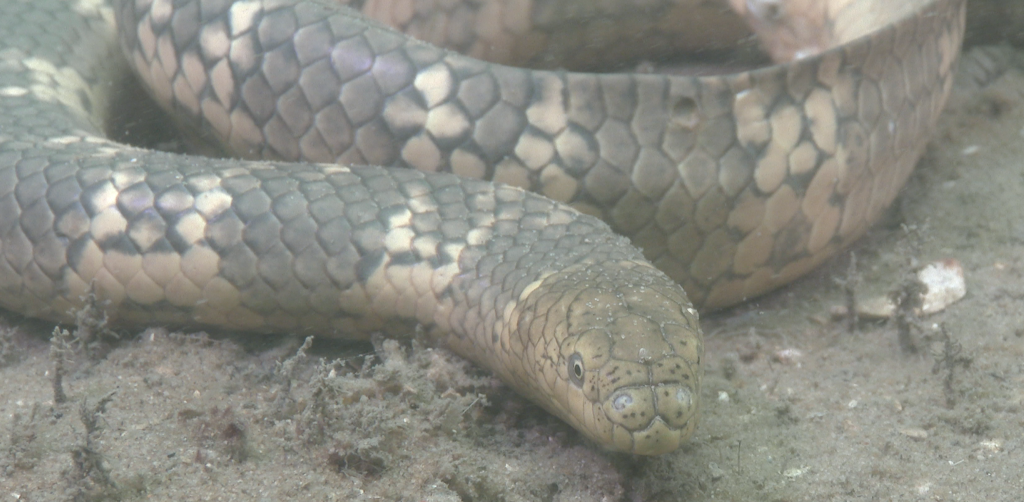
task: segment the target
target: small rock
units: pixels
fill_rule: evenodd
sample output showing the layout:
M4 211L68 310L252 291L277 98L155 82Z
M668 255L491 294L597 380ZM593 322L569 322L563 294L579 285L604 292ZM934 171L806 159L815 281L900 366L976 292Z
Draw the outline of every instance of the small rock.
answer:
M725 471L717 466L717 464L712 462L713 463L709 463L708 468L709 475L711 476L712 481L717 481L725 476Z
M928 433L924 429L916 428L906 428L902 429L898 429L900 433L912 439L918 440L922 440L928 438Z
M796 364L803 355L801 350L793 348L787 349L780 349L773 354L773 359L780 363L789 365Z
M810 471L810 468L806 466L802 466L800 467L789 468L782 472L784 477L791 478L795 478L800 477L804 475Z

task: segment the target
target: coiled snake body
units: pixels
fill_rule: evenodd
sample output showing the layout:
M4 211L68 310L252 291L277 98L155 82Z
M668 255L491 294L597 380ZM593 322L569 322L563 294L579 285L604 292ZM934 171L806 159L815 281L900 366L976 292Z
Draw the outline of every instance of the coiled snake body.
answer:
M65 321L90 292L103 302L112 321L121 324L195 324L268 332L307 332L359 338L375 330L397 331L421 323L439 343L497 373L508 384L608 448L647 455L672 451L697 427L703 348L695 309L726 306L790 281L858 237L894 197L915 163L948 93L963 26L963 0L904 1L902 10L869 0L828 2L831 50L797 62L731 76L703 77L524 70L471 59L407 38L347 10L291 0L125 0L2 0L0 18L0 306L29 316ZM411 2L366 2L364 9L411 31L435 33L434 40L494 60L557 64L558 50L585 58L613 50L596 42L634 33L654 46L673 47L686 39L676 24L687 12L684 0L644 2L642 8L606 2L453 2L439 14ZM222 139L235 155L283 160L242 161L181 156L126 146L106 139L107 111L126 66L115 35L115 16L120 23L123 52L158 100ZM542 194L454 175L427 170L502 180ZM344 167L353 164L402 165L420 168ZM618 52L631 53L634 44L618 44Z

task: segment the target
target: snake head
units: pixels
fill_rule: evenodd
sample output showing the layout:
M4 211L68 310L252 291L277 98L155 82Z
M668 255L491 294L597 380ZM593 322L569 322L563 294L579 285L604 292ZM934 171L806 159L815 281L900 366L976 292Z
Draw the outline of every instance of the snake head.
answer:
M598 266L581 265L547 278L521 303L515 336L527 341L523 367L530 369L531 379L514 383L519 390L603 446L613 450L637 454L656 455L673 451L695 431L698 421L702 375L703 343L696 312L690 305L682 288L647 263L628 261Z

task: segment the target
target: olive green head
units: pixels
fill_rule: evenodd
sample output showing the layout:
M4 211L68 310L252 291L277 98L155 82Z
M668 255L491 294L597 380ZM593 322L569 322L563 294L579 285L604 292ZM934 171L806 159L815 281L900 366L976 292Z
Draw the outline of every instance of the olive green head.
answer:
M702 375L703 343L697 315L680 286L646 263L629 261L607 266L582 265L546 278L524 294L516 309L513 336L524 342L522 378L510 379L518 389L595 441L612 450L653 456L673 451L693 433L698 424Z

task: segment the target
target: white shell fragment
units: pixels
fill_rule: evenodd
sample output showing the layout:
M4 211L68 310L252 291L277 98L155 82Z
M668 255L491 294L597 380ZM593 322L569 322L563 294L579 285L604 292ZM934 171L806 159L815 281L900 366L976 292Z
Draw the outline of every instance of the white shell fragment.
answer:
M956 259L948 259L938 262L933 262L921 269L917 274L919 280L926 285L927 291L923 296L922 313L926 315L937 313L964 297L966 293L966 286L962 267Z

